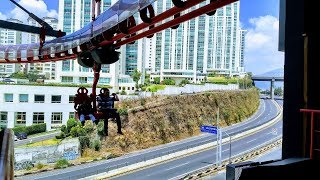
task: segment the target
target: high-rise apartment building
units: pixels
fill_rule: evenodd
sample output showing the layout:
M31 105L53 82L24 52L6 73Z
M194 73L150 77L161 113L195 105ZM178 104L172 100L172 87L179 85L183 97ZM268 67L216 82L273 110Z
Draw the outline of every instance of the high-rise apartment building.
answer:
M152 74L151 78L158 77L161 79L171 78L180 81L184 79L194 82L201 82L207 74L213 72L217 74L233 76L238 75L244 72L243 52L244 48L244 31L240 30L239 15L239 2L235 2L217 10L214 16L203 15L183 23L176 29L167 29L156 34L152 39L150 44L154 44L145 55L146 63L146 69ZM159 0L155 2L155 10L158 14L172 7L172 1L166 0ZM199 5L190 9L189 12L210 2L208 1L199 4Z
M76 31L92 21L92 12L91 10L92 6L92 0L81 0L77 1L69 0L59 0L59 23L58 27L60 29L68 34ZM66 60L57 62L57 80L61 82L78 83L93 83L93 73L92 68L86 68L79 65L76 60ZM109 84L113 86L117 86L121 79L123 79L121 73L119 76L119 62L109 65L102 65L102 69L100 75L99 84ZM116 0L101 0L101 12L102 12L110 7L112 3L116 2ZM132 80L124 78L124 82L128 82L132 83Z
M56 78L56 62L49 62L45 63L34 63L26 64L26 69L28 73L32 72L36 72L46 77L46 79L55 80ZM41 20L43 20L49 24L55 30L57 30L58 22L59 21L55 18L49 17L45 17ZM28 36L27 43L38 43L39 41L39 35L35 34L28 33ZM28 25L40 27L40 25L33 19L29 17L27 20L28 21ZM56 37L52 37L46 36L46 41L54 39Z
M12 30L8 29L1 29L0 27L0 44L3 45L10 45L21 44L22 42L22 33L19 31ZM6 64L0 64L0 77L8 77L13 73L20 71L20 64L8 64L4 63ZM17 23L22 23L20 24L24 23L16 19L7 19L7 21ZM13 55L9 53L9 57Z
M135 42L135 44L125 45L120 48L121 55L119 61L110 65L103 65L99 83L105 83L113 86L117 86L121 83L133 83L129 75L137 68L144 75L144 72L150 73L152 78L158 77L162 80L168 78L175 79L177 83L183 79L187 79L191 82L201 82L208 73L214 72L217 74L233 76L244 73L244 58L243 54L244 46L244 31L240 29L239 16L239 1L218 9L214 16L203 15L181 24L178 29L167 29L155 34L152 39L144 38ZM68 33L76 31L91 21L91 0L80 0L76 3L72 0L59 0L59 28ZM57 62L57 80L62 82L85 83L93 83L93 73L91 69L85 68L78 65L77 61L73 60ZM163 12L167 9L173 7L172 0L158 0L153 4L156 14ZM102 11L110 7L117 0L102 0ZM195 7L191 8L189 12L210 2L208 0ZM136 13L136 19L137 23L142 22ZM140 78L143 83L144 77Z

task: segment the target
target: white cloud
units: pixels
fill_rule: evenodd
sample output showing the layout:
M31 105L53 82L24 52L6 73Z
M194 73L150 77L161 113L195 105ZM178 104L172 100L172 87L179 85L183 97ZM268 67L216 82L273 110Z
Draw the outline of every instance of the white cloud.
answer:
M253 28L248 29L246 36L245 60L246 67L246 71L251 72L254 74L261 74L268 71L278 68L283 68L284 64L284 53L278 51L279 20L272 16L268 15L266 16L262 16L257 18L253 18L249 20L249 21Z
M45 16L53 17L57 18L58 16L56 10L48 10L48 8L44 1L42 0L20 0L18 3L23 7L30 12L34 14L40 18L47 17ZM28 17L29 17L24 11L17 7L15 7L10 13L10 17L21 20L21 21L26 22Z
M57 18L58 16L58 14L56 10L50 10L47 14L48 18L49 17Z
M6 20L7 19L6 15L5 15L0 12L0 20Z

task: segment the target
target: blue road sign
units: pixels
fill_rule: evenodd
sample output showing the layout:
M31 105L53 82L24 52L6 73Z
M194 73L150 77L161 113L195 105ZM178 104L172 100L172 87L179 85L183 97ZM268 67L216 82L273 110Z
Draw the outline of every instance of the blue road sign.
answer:
M204 125L200 126L201 133L202 132L206 132L214 134L217 134L217 127L215 126L207 126Z

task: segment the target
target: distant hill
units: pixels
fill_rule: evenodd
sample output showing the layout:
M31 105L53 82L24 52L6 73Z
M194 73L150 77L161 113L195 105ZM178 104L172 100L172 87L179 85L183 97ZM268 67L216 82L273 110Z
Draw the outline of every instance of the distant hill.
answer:
M266 72L262 74L256 75L259 76L268 76L279 77L283 77L284 75L284 69L283 68L280 68L276 69Z
M255 76L259 76L276 77L283 77L284 75L284 70L283 68L280 68L276 69L266 72L262 74L254 75ZM257 81L256 83L255 81L255 86L263 90L269 90L270 86L270 82L265 82ZM283 82L275 82L275 87L282 87L283 89Z

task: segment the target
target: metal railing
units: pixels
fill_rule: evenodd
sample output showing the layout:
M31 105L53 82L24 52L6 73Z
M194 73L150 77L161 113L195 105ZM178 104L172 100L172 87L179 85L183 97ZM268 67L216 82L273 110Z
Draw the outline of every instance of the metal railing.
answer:
M310 159L313 159L313 151L314 135L314 114L320 114L320 110L306 109L300 109L300 112L306 113L310 113L311 115L310 130L310 150L309 155L310 153Z

